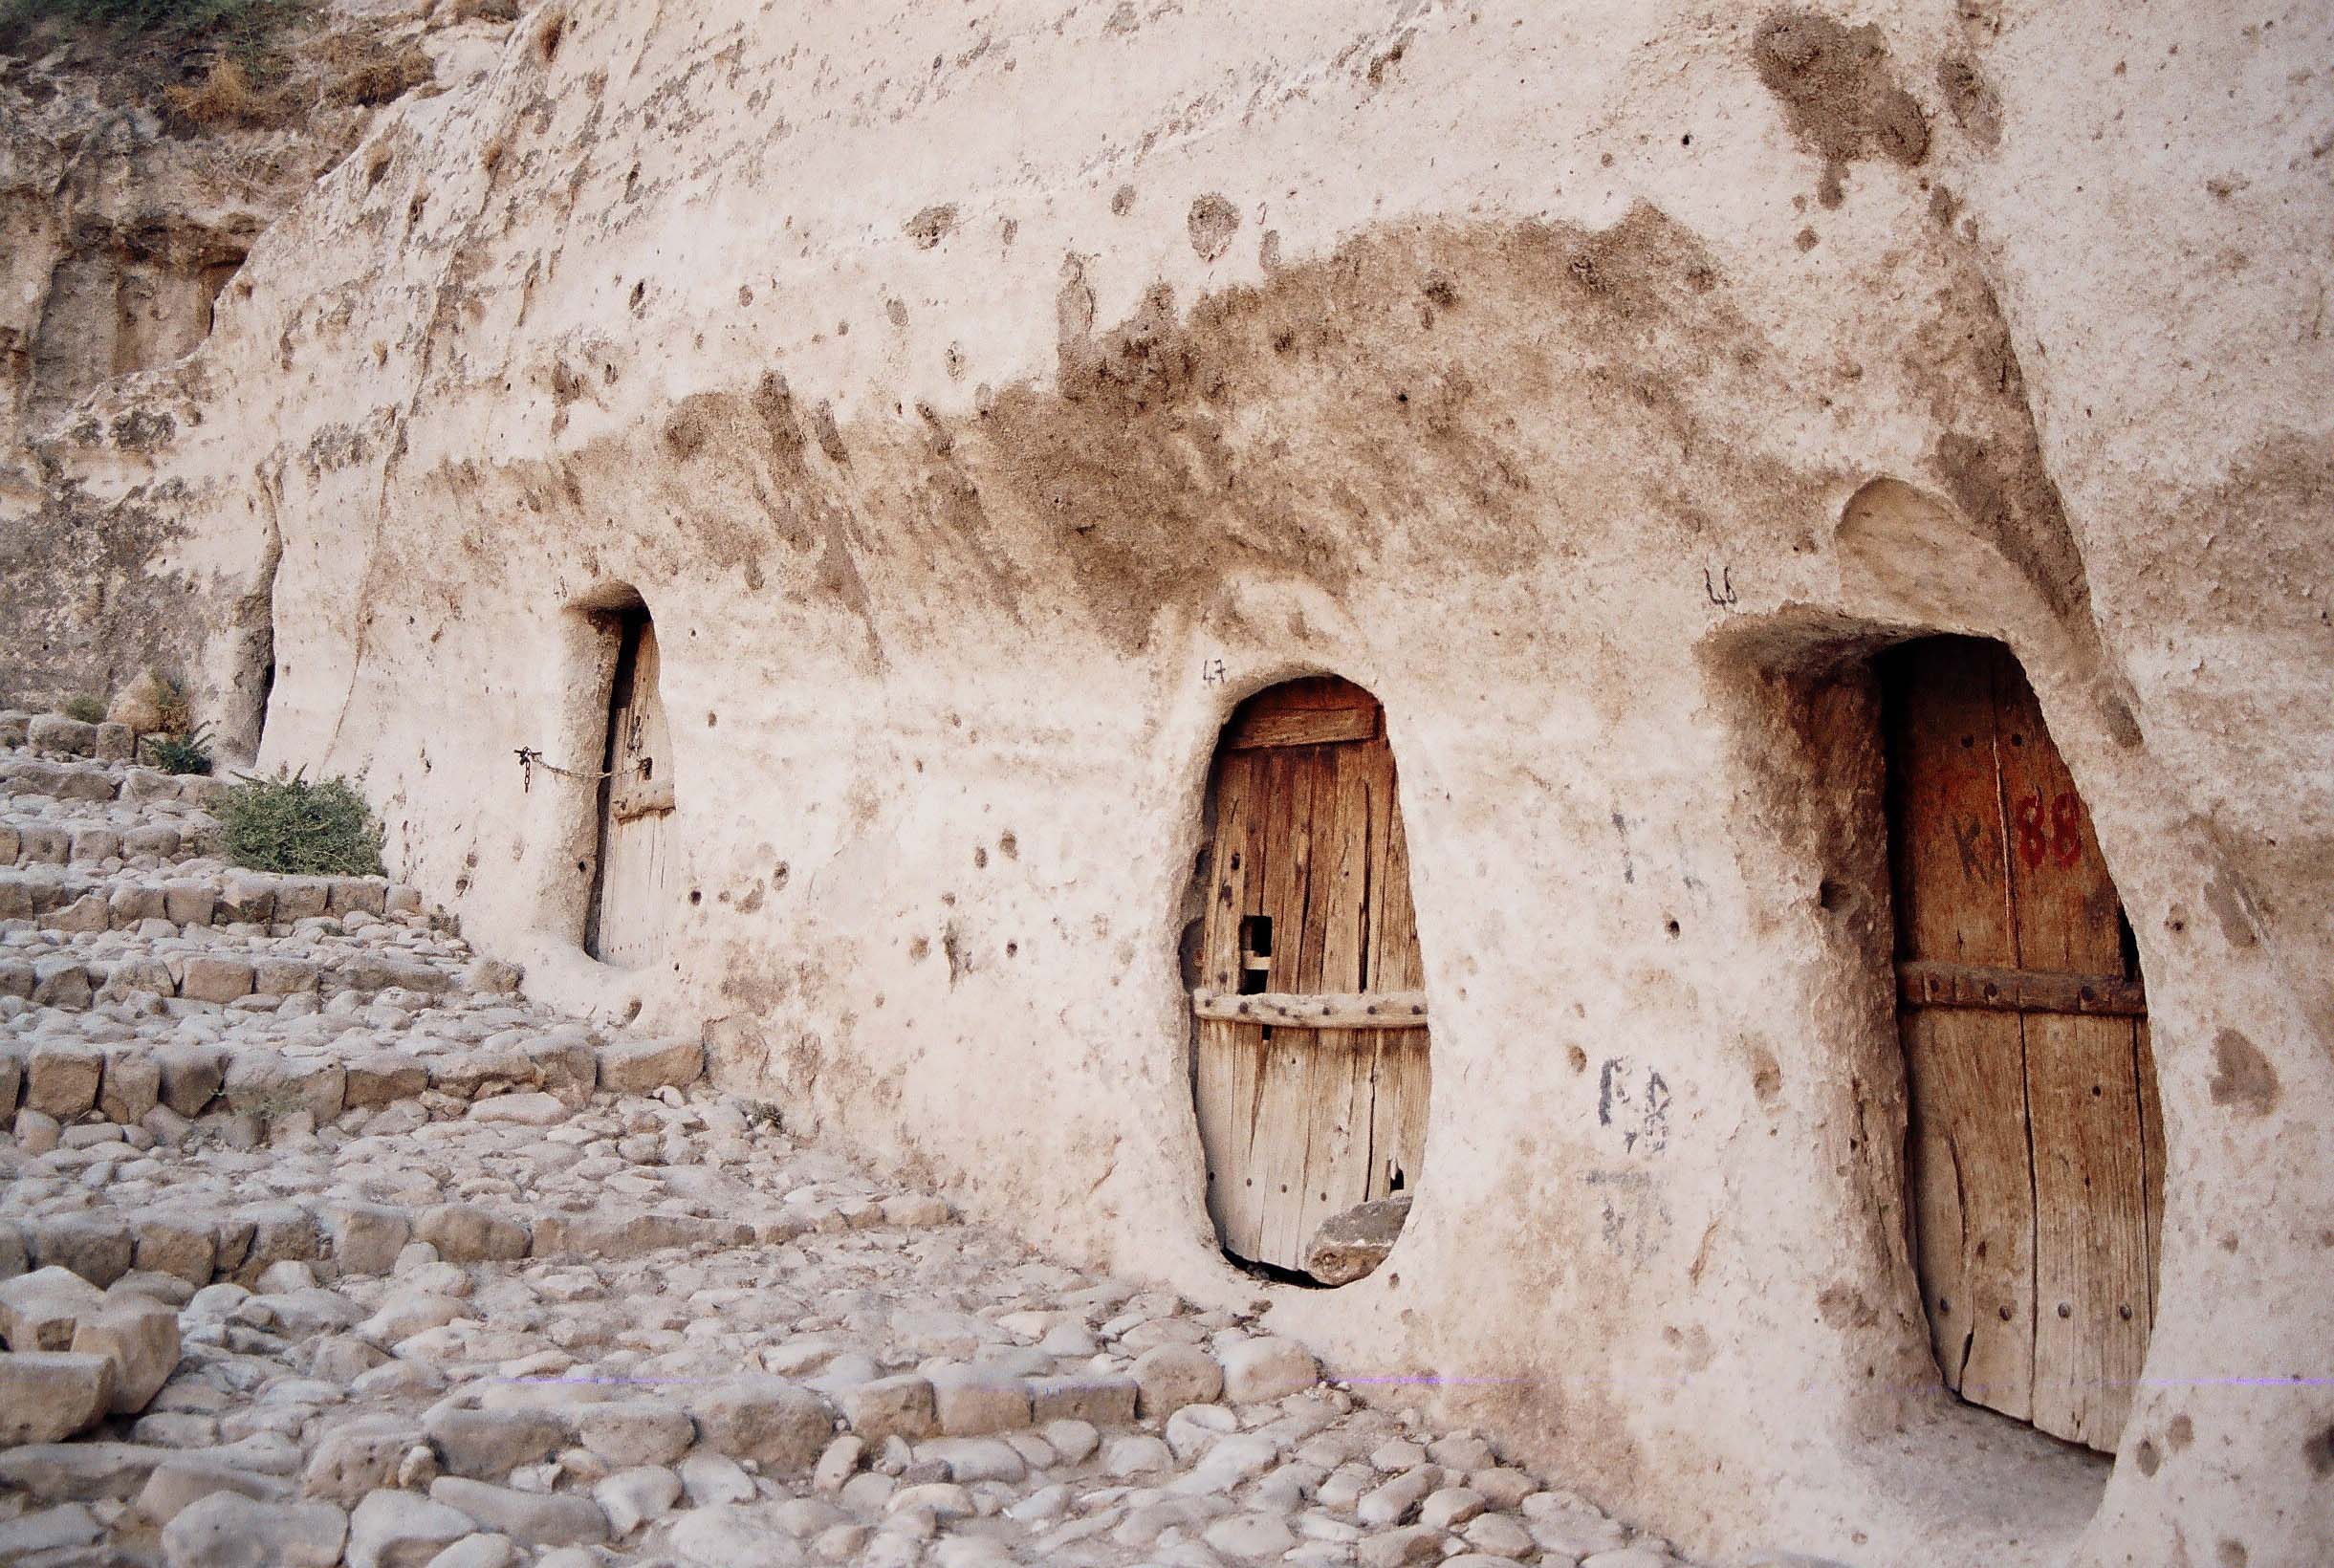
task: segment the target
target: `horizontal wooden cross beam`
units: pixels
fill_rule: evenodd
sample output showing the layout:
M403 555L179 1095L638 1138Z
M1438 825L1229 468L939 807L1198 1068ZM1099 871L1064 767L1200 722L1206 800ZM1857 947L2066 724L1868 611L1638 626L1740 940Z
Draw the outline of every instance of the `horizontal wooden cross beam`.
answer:
M1423 1026L1427 1018L1427 999L1424 991L1356 993L1229 992L1202 988L1191 992L1192 1012L1198 1018L1310 1030L1405 1030Z
M1900 998L1907 1006L2139 1017L2148 1014L2143 982L2117 976L2030 970L1927 960L1907 960L1896 965Z

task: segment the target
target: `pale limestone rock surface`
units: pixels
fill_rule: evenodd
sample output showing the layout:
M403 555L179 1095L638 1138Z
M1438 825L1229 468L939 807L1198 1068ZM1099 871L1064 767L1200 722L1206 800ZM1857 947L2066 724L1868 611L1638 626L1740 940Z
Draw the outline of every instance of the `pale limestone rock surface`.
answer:
M82 506L139 509L126 552L154 581L207 584L198 692L268 760L364 773L402 874L525 969L528 996L625 1025L616 1062L696 1040L713 1083L923 1176L1061 1259L1123 1268L1320 1354L1368 1397L1475 1426L1712 1556L1787 1543L1876 1563L2121 1563L2160 1554L2312 1559L2327 1398L2294 1379L2323 1357L2334 941L2325 925L2334 798L2322 519L2328 495L2323 76L2328 9L1881 3L1840 13L1683 7L1232 6L802 10L586 0L481 40L474 72L400 108L256 246L203 349L173 374L100 388L56 468ZM2093 815L2146 970L2169 1175L2150 1358L2109 1470L1944 1395L1909 1259L1868 656L1914 631L1995 636L2016 650ZM1438 1060L1427 1178L1396 1267L1328 1293L1233 1271L1209 1233L1179 962L1209 751L1232 704L1267 681L1331 669L1369 685L1390 715ZM233 965L278 942L338 967L291 1016L180 951L167 1004L294 1024L361 980L385 1043L476 955L359 954L365 929L255 935L87 901L0 892L27 939L0 964L0 1001L84 1014L131 932ZM595 615L637 595L658 618L676 795L663 954L622 970L580 952L611 650ZM114 829L122 771L39 758L38 865L71 865L66 819ZM455 1056L385 1114L435 1129L498 1080L502 1052ZM321 1245L282 1210L215 1230L224 1273ZM670 1169L661 1124L615 1128L576 1189ZM296 1146L348 1114L251 1104L218 1139ZM10 580L40 606L82 603L86 572L66 555ZM479 1201L415 1168L381 1188L413 1212ZM42 1075L39 1115L86 1117L70 1051ZM907 1372L853 1348L808 1381ZM459 1317L416 1332L425 1361L470 1338ZM561 1179L493 1144L514 1192ZM30 1203L80 1196L99 1155Z

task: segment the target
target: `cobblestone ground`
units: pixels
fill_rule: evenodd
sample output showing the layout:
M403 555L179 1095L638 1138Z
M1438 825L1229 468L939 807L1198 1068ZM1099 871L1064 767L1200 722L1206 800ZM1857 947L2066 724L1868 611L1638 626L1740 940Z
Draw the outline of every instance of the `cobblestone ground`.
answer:
M695 1041L642 1037L540 1011L404 888L379 880L275 878L230 871L218 859L213 783L129 767L117 727L0 715L0 1562L229 1568L651 1564L1213 1565L1261 1563L1658 1568L1680 1559L1581 1500L1504 1464L1489 1443L1361 1406L1298 1346L1153 1289L1064 1269L784 1131L783 1110L713 1093Z

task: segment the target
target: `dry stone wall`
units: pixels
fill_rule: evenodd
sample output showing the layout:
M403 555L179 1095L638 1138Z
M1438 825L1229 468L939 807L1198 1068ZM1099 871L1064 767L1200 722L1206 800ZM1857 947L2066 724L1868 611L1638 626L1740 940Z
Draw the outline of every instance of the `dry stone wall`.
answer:
M404 877L506 944L539 996L704 1036L719 1082L784 1086L811 1116L1064 1254L1148 1272L1211 1307L1256 1303L1369 1392L1486 1427L1702 1552L1791 1540L1853 1562L2307 1562L2324 1555L2322 1256L2334 1016L2324 904L2334 807L2327 578L2309 522L2326 504L2321 71L2334 20L2315 4L2263 11L1896 3L1843 10L1402 5L893 7L775 17L741 5L553 1L527 13L478 81L391 114L252 254L243 299L202 353L203 411L144 458L171 482L164 563L279 547L265 758L363 773ZM2148 1373L2110 1469L1942 1394L1906 1240L1904 1071L1895 1039L1871 655L1926 631L1996 637L2016 651L2091 811L2146 969L2169 1157L2160 1294ZM1426 1183L1385 1267L1334 1293L1258 1282L1224 1263L1202 1209L1180 948L1215 727L1252 690L1328 671L1381 699L1398 761L1436 1055ZM653 968L613 971L581 954L611 654L597 612L638 597L655 619L672 738L668 940Z

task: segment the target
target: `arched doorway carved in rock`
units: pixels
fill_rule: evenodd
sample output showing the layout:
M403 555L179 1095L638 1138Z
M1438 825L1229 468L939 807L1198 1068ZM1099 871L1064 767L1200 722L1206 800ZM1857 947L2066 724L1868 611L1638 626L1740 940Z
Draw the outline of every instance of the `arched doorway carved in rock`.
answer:
M1373 1270L1399 1230L1423 1172L1429 1077L1426 1003L1393 760L1380 705L1365 689L1331 676L1276 686L1242 704L1220 733L1210 787L1209 850L1193 1008L1197 1032L1194 1094L1208 1177L1208 1205L1225 1251L1236 1259L1332 1285Z
M661 660L654 622L645 605L637 601L609 613L611 633L618 641L597 799L597 853L584 936L585 950L604 963L633 969L654 961L663 951L663 933L671 919L668 869L672 853L671 829L677 799L671 765L669 730L661 687Z
M2150 1331L2162 1209L2164 1148L2142 981L2129 928L2083 805L2016 658L1999 642L1939 636L1896 648L1881 660L1900 1027L1909 1089L1909 1171L1922 1294L1942 1376L1962 1397L2093 1448L2112 1448L2128 1409Z

